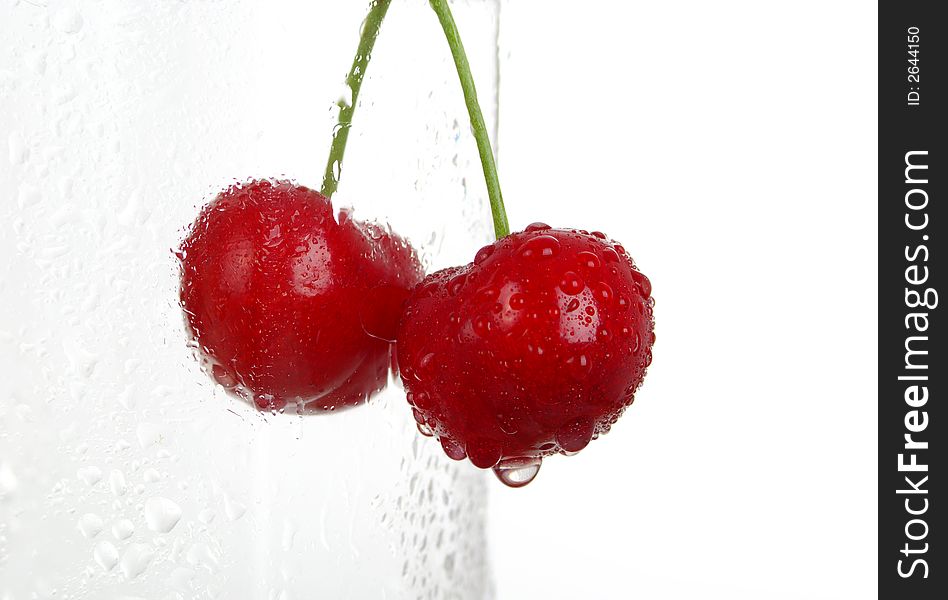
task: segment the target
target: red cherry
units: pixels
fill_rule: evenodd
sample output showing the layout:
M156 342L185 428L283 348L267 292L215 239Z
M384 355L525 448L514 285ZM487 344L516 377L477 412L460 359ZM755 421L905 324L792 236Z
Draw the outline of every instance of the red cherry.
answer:
M479 468L493 468L504 482L515 487L529 483L539 467L539 459L552 454L579 452L597 435L605 433L631 403L651 361L654 322L650 283L620 246L599 233L548 228L545 224L535 224L479 250L473 263L430 274L411 295L399 326L397 351L402 377L421 432L438 437L447 454L458 461L466 456Z
M392 360L391 346L404 300L423 275L416 254L403 239L375 225L356 221L343 211L335 221L330 200L315 191L289 183L262 180L234 186L222 192L201 211L180 249L182 275L180 297L186 320L204 362L217 381L262 408L277 409L294 402L309 408L326 409L358 403L384 387Z

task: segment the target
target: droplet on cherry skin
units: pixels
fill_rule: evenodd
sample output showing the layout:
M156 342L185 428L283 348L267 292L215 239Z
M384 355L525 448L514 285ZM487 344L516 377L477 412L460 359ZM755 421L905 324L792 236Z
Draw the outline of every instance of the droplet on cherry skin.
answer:
M604 282L599 282L596 286L594 292L595 297L602 303L608 306L612 301L614 294L612 287Z
M464 284L466 280L466 275L461 274L453 278L450 282L448 288L449 292L452 296L456 296L463 288Z
M469 443L466 450L468 457L475 466L482 469L491 468L496 465L501 458L503 451L501 446L494 442L487 440L476 440Z
M421 410L429 409L430 405L430 399L429 395L425 392L420 392L414 395L411 400L415 407Z
M591 369L591 361L587 355L583 353L569 357L565 362L566 369L572 377L577 380L582 380L587 377Z
M585 288L585 284L580 276L574 272L570 271L564 273L559 284L559 288L565 293L569 295L577 295Z
M572 454L578 452L587 446L593 437L594 427L592 423L586 419L580 418L560 428L556 433L556 440L563 451L567 454Z
M482 247L476 254L474 260L474 264L480 264L482 263L493 254L495 249L493 244Z
M523 243L518 253L521 258L538 259L550 258L556 255L560 248L560 242L554 237L547 235L538 235Z
M423 424L427 421L423 413L417 409L412 408L413 417L418 424Z
M518 488L526 486L534 480L540 469L542 463L542 459L538 457L527 457L523 458L506 459L494 466L492 470L497 478L505 485L512 488Z
M238 385L238 381L225 369L220 364L211 364L211 372L213 377L217 383L226 389L233 389Z
M422 355L415 366L415 378L420 381L424 376L430 374L430 371L434 368L435 356L434 352L429 352Z
M457 442L447 437L441 437L439 440L446 455L453 460L458 461L463 460L467 456L463 447Z
M580 265L588 269L597 269L601 267L601 262L594 252L587 251L578 253L577 257L580 261Z
M633 280L636 284L640 292L645 299L650 299L652 287L649 279L639 271L634 269L631 274Z

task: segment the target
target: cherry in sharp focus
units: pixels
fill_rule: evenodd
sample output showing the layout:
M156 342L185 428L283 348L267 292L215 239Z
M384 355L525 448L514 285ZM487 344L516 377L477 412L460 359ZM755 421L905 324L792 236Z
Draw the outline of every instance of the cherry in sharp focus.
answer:
M544 456L579 452L595 437L608 431L631 402L651 360L654 322L650 283L621 246L600 233L550 227L536 224L481 249L471 264L430 274L409 297L399 330L397 346L401 375L421 432L438 437L449 456L456 459L468 457L475 466L495 469L502 478L532 476Z
M631 402L651 362L654 324L651 285L621 245L601 233L572 229L553 229L539 222L511 236L487 128L479 106L471 69L447 0L431 0L454 59L483 168L497 242L482 248L469 265L442 270L427 277L411 295L399 325L397 349L402 378L420 433L438 438L446 454L457 461L467 457L476 467L492 468L503 483L516 488L527 484L536 476L543 458L554 453L572 454L581 450L597 436L608 431Z

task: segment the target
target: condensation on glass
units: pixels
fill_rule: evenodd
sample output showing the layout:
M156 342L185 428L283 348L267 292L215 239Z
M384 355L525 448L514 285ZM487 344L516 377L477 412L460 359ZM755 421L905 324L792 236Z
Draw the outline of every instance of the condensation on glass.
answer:
M0 366L0 598L120 599L483 598L491 594L484 535L485 473L447 459L434 440L418 436L401 388L396 385L363 407L324 416L261 415L213 386L191 355L176 298L177 266L172 252L201 205L229 183L253 177L282 176L318 188L339 100L366 7L363 2L70 2L5 0L0 26ZM441 30L424 0L395 0L382 31L357 113L336 204L354 206L356 217L385 221L420 247L428 270L465 262L491 236L484 190L457 80ZM495 123L497 5L483 0L455 5L489 121Z

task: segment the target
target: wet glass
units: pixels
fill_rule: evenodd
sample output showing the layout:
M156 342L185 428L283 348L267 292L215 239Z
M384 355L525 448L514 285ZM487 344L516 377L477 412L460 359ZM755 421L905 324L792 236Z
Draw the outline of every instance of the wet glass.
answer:
M284 177L318 189L347 72L367 6L364 2L36 2L4 2L0 29L0 373L0 598L263 598L482 598L491 594L484 531L485 473L446 458L436 441L418 435L402 389L396 382L364 406L316 416L261 413L215 386L192 357L177 300L178 266L173 251L203 204L229 184L255 177ZM465 262L492 234L483 186L468 184L481 173L455 71L437 21L424 0L395 0L382 29L360 100L334 205L354 207L356 218L383 221L418 247L428 270ZM477 0L455 6L489 124L496 123L497 3Z

